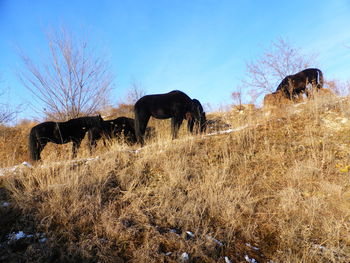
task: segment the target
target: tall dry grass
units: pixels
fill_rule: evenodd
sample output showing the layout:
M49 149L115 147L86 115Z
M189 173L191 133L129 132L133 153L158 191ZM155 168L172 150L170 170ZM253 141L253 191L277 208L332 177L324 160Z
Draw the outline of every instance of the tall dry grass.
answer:
M296 106L292 105L275 110L269 114L261 110L244 113L229 113L220 116L234 126L246 125L245 129L233 133L209 136L190 136L182 129L179 140L170 140L169 121L155 121L151 124L157 126L157 137L135 154L136 147L112 143L107 150L101 146L96 153L100 158L86 163L51 163L58 159L49 153L44 156L43 165L4 177L1 185L8 190L15 205L25 215L30 215L35 231L44 232L49 239L44 248L26 251L38 262L46 262L58 257L58 261L117 262L180 262L182 253L187 252L191 262L224 262L225 255L233 262L245 262L245 256L264 262L350 262L350 207L349 154L350 116L348 99L317 96L313 101ZM80 150L80 157L88 156L88 151ZM191 231L195 236L188 235L185 231ZM260 249L255 250L248 243Z

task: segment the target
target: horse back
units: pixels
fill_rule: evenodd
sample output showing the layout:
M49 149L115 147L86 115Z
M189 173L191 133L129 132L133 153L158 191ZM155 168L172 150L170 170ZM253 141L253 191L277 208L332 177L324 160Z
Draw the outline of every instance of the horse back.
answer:
M174 116L179 114L183 114L186 112L191 110L191 105L192 101L191 98L184 93L180 91L171 91L171 92L163 94L146 95L137 101L135 105L135 111L142 112L146 114L150 115L156 118L163 119L170 118Z
M56 124L57 123L53 122L49 121L51 122L44 122L37 125L32 128L30 132L31 136L35 136L37 138L51 138L54 133L55 128Z

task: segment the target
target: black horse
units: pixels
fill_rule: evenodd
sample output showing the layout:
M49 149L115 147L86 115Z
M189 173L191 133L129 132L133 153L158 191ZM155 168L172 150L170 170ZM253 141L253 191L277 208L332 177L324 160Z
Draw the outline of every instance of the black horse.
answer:
M103 121L101 127L94 127L88 131L88 137L90 152L97 146L97 141L102 138L105 139L120 138L119 139L123 138L127 144L133 144L137 141L135 133L134 124L134 119L126 117L119 117L112 120L107 120ZM106 146L105 140L104 141L103 141Z
M75 118L65 122L44 122L37 125L32 128L29 135L29 148L30 156L32 160L40 160L40 154L43 149L48 142L59 144L65 144L69 142L73 142L72 148L73 158L75 158L79 147L84 137L86 132L90 129L94 127L101 127L103 120L99 114L98 116L84 117Z
M293 100L300 97L304 92L308 98L310 95L308 88L307 90L307 85L310 84L312 85L312 89L317 91L319 89L323 87L324 80L323 79L323 75L322 71L316 68L308 68L304 70L297 73L293 75L286 76L281 82L277 88L276 92L282 91L284 96L289 99Z
M177 138L178 131L184 119L190 122L194 119L200 122L201 118L200 112L198 109L198 104L187 95L181 91L175 90L168 93L162 94L147 95L139 99L134 105L135 121L135 131L137 140L142 146L144 142L143 138L145 133L148 121L151 116L160 119L166 119L171 118L172 137L173 139ZM187 125L190 130L192 125Z
M198 120L192 117L190 121L188 121L188 129L192 134L194 126L195 124L197 128L196 131L197 133L198 131L201 133L205 132L207 124L206 117L206 115L201 104L197 99L193 99L193 107L197 112L196 114L201 118Z

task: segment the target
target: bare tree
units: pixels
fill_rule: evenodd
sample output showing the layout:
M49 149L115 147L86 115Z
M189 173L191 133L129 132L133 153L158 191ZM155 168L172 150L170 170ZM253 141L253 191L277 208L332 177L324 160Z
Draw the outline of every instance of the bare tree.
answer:
M0 103L0 125L2 125L6 123L10 122L14 120L18 112L17 111L12 109L9 104L4 103ZM0 93L0 96L3 96L4 94L5 93Z
M240 109L242 106L242 86L238 86L236 91L235 91L231 93L231 97L233 100L235 105L238 105Z
M2 102L0 99L0 125L10 122L14 120L18 112L18 110L14 110L8 103ZM5 96L6 92L2 85L2 81L0 81L1 88L0 89L0 98L2 98Z
M95 57L86 40L76 40L67 30L62 29L48 35L49 58L45 62L39 65L21 51L20 56L24 64L24 70L20 71L19 76L23 84L33 95L36 100L40 102L39 105L43 105L43 109L38 111L43 111L47 117L54 119L63 120L80 116L94 113L103 106L107 104L111 89L112 77L109 71L107 62L101 57Z
M294 47L287 41L281 38L276 41L272 42L271 47L264 52L262 56L258 57L255 61L250 62L246 64L246 71L247 77L243 81L243 85L249 89L250 89L251 96L256 98L265 93L270 93L276 90L277 87L281 80L288 75L294 74L308 67L315 62L316 55L304 55L300 49Z
M141 83L136 81L137 80L133 80L131 83L131 86L127 93L126 98L126 104L129 104L134 105L138 99L139 99L145 95L146 95L146 92L142 86L142 84Z

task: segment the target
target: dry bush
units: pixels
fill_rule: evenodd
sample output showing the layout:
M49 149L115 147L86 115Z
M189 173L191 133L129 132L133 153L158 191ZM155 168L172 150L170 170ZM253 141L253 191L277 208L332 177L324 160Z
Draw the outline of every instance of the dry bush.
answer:
M32 106L51 120L62 121L81 116L95 114L97 110L104 106L109 104L109 98L112 87L112 82L113 78L108 63L104 57L100 55L96 56L96 50L93 50L86 39L79 39L78 34L74 34L65 28L61 28L47 33L48 57L42 57L42 54L37 55L35 59L30 57L20 50L18 55L23 63L23 69L19 70L18 76L25 88L32 93Z
M350 125L349 114L342 110L350 107L349 100L316 95L313 101L281 108L268 118L261 118L263 111L257 111L245 119L246 128L234 133L209 136L187 136L184 126L178 140L170 140L169 121L151 120L150 125L155 125L160 136L136 153L131 148L124 145L114 144L97 159L86 163L71 163L51 164L48 160L44 166L37 166L3 178L3 187L10 191L12 202L25 214L30 214L34 230L45 233L49 239L44 248L27 251L38 262L47 262L55 256L59 261L118 262L179 262L182 252L188 252L191 262L224 262L225 255L235 262L244 262L246 255L261 262L350 262L350 245L349 230L350 208L349 203L350 193L349 174L350 170L349 145ZM256 246L259 250L248 247L246 242ZM185 231L191 231L195 237L190 237ZM214 238L222 243L215 242Z
M3 167L15 165L24 161L28 160L27 147L27 136L29 133L29 127L27 126L10 127L4 126L0 126L0 168Z

